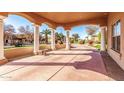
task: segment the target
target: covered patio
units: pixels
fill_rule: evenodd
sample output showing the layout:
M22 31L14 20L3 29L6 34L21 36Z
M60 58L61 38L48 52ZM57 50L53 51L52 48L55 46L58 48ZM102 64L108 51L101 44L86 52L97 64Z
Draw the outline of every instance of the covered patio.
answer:
M121 69L124 69L124 64L123 60L124 56L123 46L122 39L123 41L123 36L121 36L120 40L121 44L119 49L116 45L115 49L119 50L119 54L116 50L112 49L112 45L110 45L112 42L110 37L112 34L111 25L115 22L121 19L122 23L124 21L122 17L124 13L120 13L92 12L93 13L88 12L76 13L72 12L68 13L64 12L59 13L51 12L21 12L15 13L11 12L7 13L3 12L5 13L0 13L0 64L5 64L0 67L0 80L124 80L124 71ZM3 40L4 34L3 36L4 19L10 14L14 14L22 16L28 19L33 24L34 28L34 44L33 51L34 55L29 57L14 60L10 62L9 63L4 54L4 45ZM73 45L77 47L71 48L71 44L69 38L71 28L79 25L98 25L101 32L101 49L99 49L103 52L103 55L97 50L96 49L89 46L83 45ZM51 50L53 51L47 52L47 56L39 55L39 26L44 23L45 23L49 25L51 33ZM56 28L59 26L65 27L64 28L66 32L66 48L61 50L56 50L55 43L55 34ZM116 66L113 64L110 65L106 63L106 59L103 58L106 57L104 58L108 57L104 53L107 49L108 54L115 60L108 59L107 61L112 63L116 61ZM120 69L117 71L118 75L114 76L116 72L112 72L116 69L114 68ZM107 48L106 45L106 38L107 40ZM117 19L115 17L116 15ZM121 33L123 33L122 30ZM113 69L111 68L114 67Z
M76 48L74 48L70 50L67 51L63 50L52 51L47 53L49 55L45 56L39 56L41 55L27 57L25 58L12 61L0 67L0 80L43 80L47 81L54 80L68 81L75 80L73 81L84 80L124 80L124 74L122 70L117 65L117 64L114 66L112 61L109 60L107 61L111 63L111 65L106 65L99 52L95 49L91 47L87 46L81 46L77 45ZM112 67L116 68L116 70L114 69L112 69Z
M21 16L25 18L31 22L34 28L34 45L33 52L35 55L39 54L39 38L40 30L39 32L40 25L44 23L48 25L51 32L51 50L56 50L55 43L55 32L57 27L61 26L65 29L66 33L66 50L70 50L71 45L70 42L69 38L71 29L72 27L80 25L99 25L99 26L101 33L101 51L107 50L105 48L105 36L106 32L107 20L108 13L96 13L98 12L90 13L91 12L83 13L73 13L75 12L68 13L64 12L60 13L52 12L54 13L42 12L35 12L37 13L31 12L8 12L10 13L5 12L4 13L0 13L0 32L1 36L0 39L0 57L1 63L7 62L4 51L4 45L3 41L4 33L3 35L4 25L4 19L11 14L13 14Z

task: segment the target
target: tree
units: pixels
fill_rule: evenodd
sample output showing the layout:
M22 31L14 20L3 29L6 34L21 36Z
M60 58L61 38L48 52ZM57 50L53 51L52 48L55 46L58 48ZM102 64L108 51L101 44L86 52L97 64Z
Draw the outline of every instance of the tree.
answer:
M97 27L99 26L88 25L90 26L86 26L86 31L90 40L92 39L92 35L94 35L99 28Z
M29 27L31 26L26 25L28 26L20 26L18 29L20 33L25 34L29 34L33 32L33 29Z
M70 43L74 43L74 38L70 37Z
M86 31L88 35L92 35L95 34L98 29L98 26L86 26Z
M15 33L15 29L13 25L9 24L8 25L4 25L4 32L11 33Z
M55 35L55 39L56 43L57 43L59 39L62 44L64 41L65 36L63 35L65 34L61 33L56 32Z
M49 29L43 30L43 32L40 32L45 35L45 43L48 44L48 35L51 34L51 31Z
M59 34L57 31L55 34L55 40L58 41L56 40L60 39Z
M75 42L79 40L77 39L80 38L78 34L79 33L76 33L72 34L72 36L73 37Z
M63 40L65 36L64 35L63 33L59 33L59 36L61 40Z
M4 25L4 36L5 44L10 44L11 46L13 42L14 32L15 34L15 29L13 25L9 24L8 25Z
M22 38L26 38L28 44L29 42L32 43L33 41L33 30L30 26L26 25L28 26L20 26L18 29L18 30L20 33L19 37L20 35Z

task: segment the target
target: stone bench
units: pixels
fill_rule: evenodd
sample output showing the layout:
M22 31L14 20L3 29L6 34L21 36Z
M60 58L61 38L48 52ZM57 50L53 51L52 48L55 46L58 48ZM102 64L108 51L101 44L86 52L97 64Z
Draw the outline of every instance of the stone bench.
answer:
M46 52L50 49L42 49L44 50L39 50L38 53L40 55L45 55L46 57Z

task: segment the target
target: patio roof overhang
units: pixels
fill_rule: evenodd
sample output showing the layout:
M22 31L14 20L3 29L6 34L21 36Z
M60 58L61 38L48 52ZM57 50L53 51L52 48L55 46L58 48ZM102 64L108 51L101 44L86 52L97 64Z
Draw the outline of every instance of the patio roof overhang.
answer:
M101 13L95 12L97 13L85 12L53 12L3 12L1 13L0 14L0 36L1 34L0 41L0 62L2 59L2 63L4 59L6 61L3 63L7 62L7 61L4 55L4 42L3 44L4 38L4 19L10 14L19 15L27 19L31 22L33 23L34 31L34 43L33 52L35 55L40 54L39 49L39 44L40 46L39 39L40 25L43 23L47 23L49 25L51 33L51 50L56 50L55 44L56 46L55 39L55 30L57 26L63 26L66 32L66 40L65 44L66 50L70 50L71 48L71 46L69 34L71 30L71 27L81 25L99 25L104 27L99 27L99 28L101 32L101 51L105 51L106 47L105 46L105 35L106 27L103 26L107 26L107 21L108 13Z
M88 24L92 25L96 25L105 26L107 25L107 21L108 13L106 12L3 12L5 13L0 13L1 14L5 16L6 16L10 14L14 14L19 15L26 18L27 19L33 23L40 25L43 23L45 23L49 25L50 27L55 28L58 26L62 26L66 29L69 29L74 26L83 25L88 25Z

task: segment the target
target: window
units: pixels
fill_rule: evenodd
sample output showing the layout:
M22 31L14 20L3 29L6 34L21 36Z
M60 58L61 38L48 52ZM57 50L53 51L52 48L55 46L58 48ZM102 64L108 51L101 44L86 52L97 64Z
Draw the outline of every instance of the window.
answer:
M112 49L118 52L120 52L120 39L121 29L121 25L120 20L116 22L112 27Z

